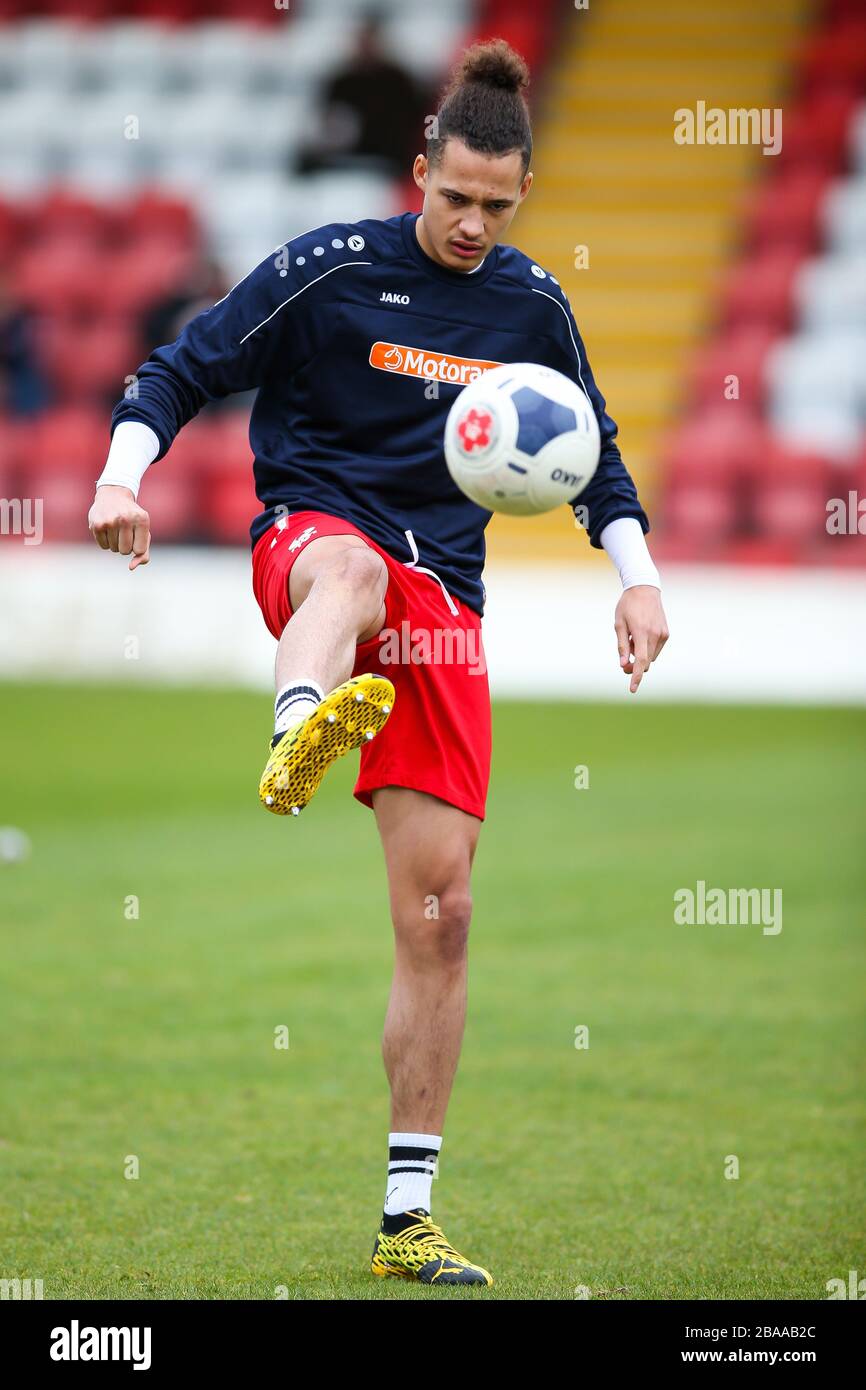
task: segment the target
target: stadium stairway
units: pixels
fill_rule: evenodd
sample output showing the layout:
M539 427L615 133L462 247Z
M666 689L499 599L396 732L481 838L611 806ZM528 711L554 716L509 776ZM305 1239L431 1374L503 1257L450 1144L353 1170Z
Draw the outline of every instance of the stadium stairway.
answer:
M779 105L790 63L810 19L811 7L802 0L769 0L760 6L737 0L718 6L695 6L691 0L667 0L641 7L628 0L608 0L602 5L573 10L565 17L558 41L558 58L549 67L542 108L533 108L535 184L514 225L514 242L557 277L568 295L598 383L619 426L622 453L650 512L655 498L655 459L664 432L676 414L690 357L710 319L718 280L735 244L745 193L770 160L757 145L677 144L673 136L678 108L773 108ZM537 552L540 529L550 558L588 554L589 546L575 544L574 528L565 509L534 520L531 533L518 519L496 517L489 531L491 559Z

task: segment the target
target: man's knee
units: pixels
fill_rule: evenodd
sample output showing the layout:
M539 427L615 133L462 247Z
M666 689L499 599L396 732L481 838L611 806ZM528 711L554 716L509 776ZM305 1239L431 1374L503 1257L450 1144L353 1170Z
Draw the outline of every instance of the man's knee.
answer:
M415 905L404 904L402 909L395 914L394 926L398 942L420 961L449 965L459 964L466 956L473 901L467 884L453 884L438 894L427 894Z
M345 589L355 597L367 598L370 606L380 613L386 591L388 574L385 562L379 554L358 538L350 537L323 537L311 542L294 563L290 577L290 602L294 612L305 600L316 583L333 584Z

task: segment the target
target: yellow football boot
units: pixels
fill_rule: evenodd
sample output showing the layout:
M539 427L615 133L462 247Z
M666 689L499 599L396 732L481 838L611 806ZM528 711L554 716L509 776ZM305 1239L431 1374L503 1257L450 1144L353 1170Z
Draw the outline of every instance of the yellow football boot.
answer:
M448 1243L440 1227L434 1223L425 1209L419 1208L405 1214L415 1219L397 1234L388 1234L380 1228L375 1241L371 1264L372 1274L382 1277L395 1276L434 1285L473 1284L493 1285L494 1280L488 1271L471 1263Z
M337 758L371 740L384 726L393 707L395 696L393 684L382 675L364 674L349 679L328 693L312 713L289 729L271 750L259 785L259 795L263 805L274 814L298 814L311 800L328 768Z

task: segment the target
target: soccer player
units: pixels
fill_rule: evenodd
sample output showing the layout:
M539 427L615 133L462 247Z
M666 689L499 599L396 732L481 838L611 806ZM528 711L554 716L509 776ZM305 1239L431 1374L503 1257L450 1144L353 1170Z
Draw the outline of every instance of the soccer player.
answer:
M375 813L386 862L395 939L395 970L384 1030L383 1057L392 1095L385 1207L373 1251L372 1272L437 1284L492 1284L487 1270L457 1252L431 1218L431 1187L464 1029L471 870L485 807L490 761L490 704L482 644L484 529L490 517L453 484L442 457L445 417L461 385L498 362L536 361L570 375L588 394L599 420L602 446L598 470L579 498L591 544L609 552L624 582L615 617L620 664L634 693L668 637L658 577L643 537L650 527L615 441L616 428L594 379L566 295L553 276L503 239L532 183L526 64L503 40L470 47L451 78L413 173L424 196L422 213L319 227L276 249L214 306L191 321L173 344L156 348L139 370L137 397L120 401L113 412L111 448L87 522L99 546L130 556L131 571L150 559L150 519L136 500L141 477L207 400L259 387L249 426L261 515L251 524L253 588L267 626L277 641L275 727L259 795L271 812L296 814L308 804L330 762L352 747L362 746L355 796Z

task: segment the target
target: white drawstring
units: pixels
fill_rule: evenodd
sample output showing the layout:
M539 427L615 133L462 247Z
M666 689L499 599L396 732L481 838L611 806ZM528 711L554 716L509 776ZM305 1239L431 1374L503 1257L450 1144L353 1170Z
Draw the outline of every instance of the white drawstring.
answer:
M450 611L453 616L458 616L459 611L440 577L432 570L418 565L419 553L412 531L407 529L404 533L406 535L413 558L410 562L403 562L405 566L416 568L416 572L423 573L431 576L439 583L448 605Z

